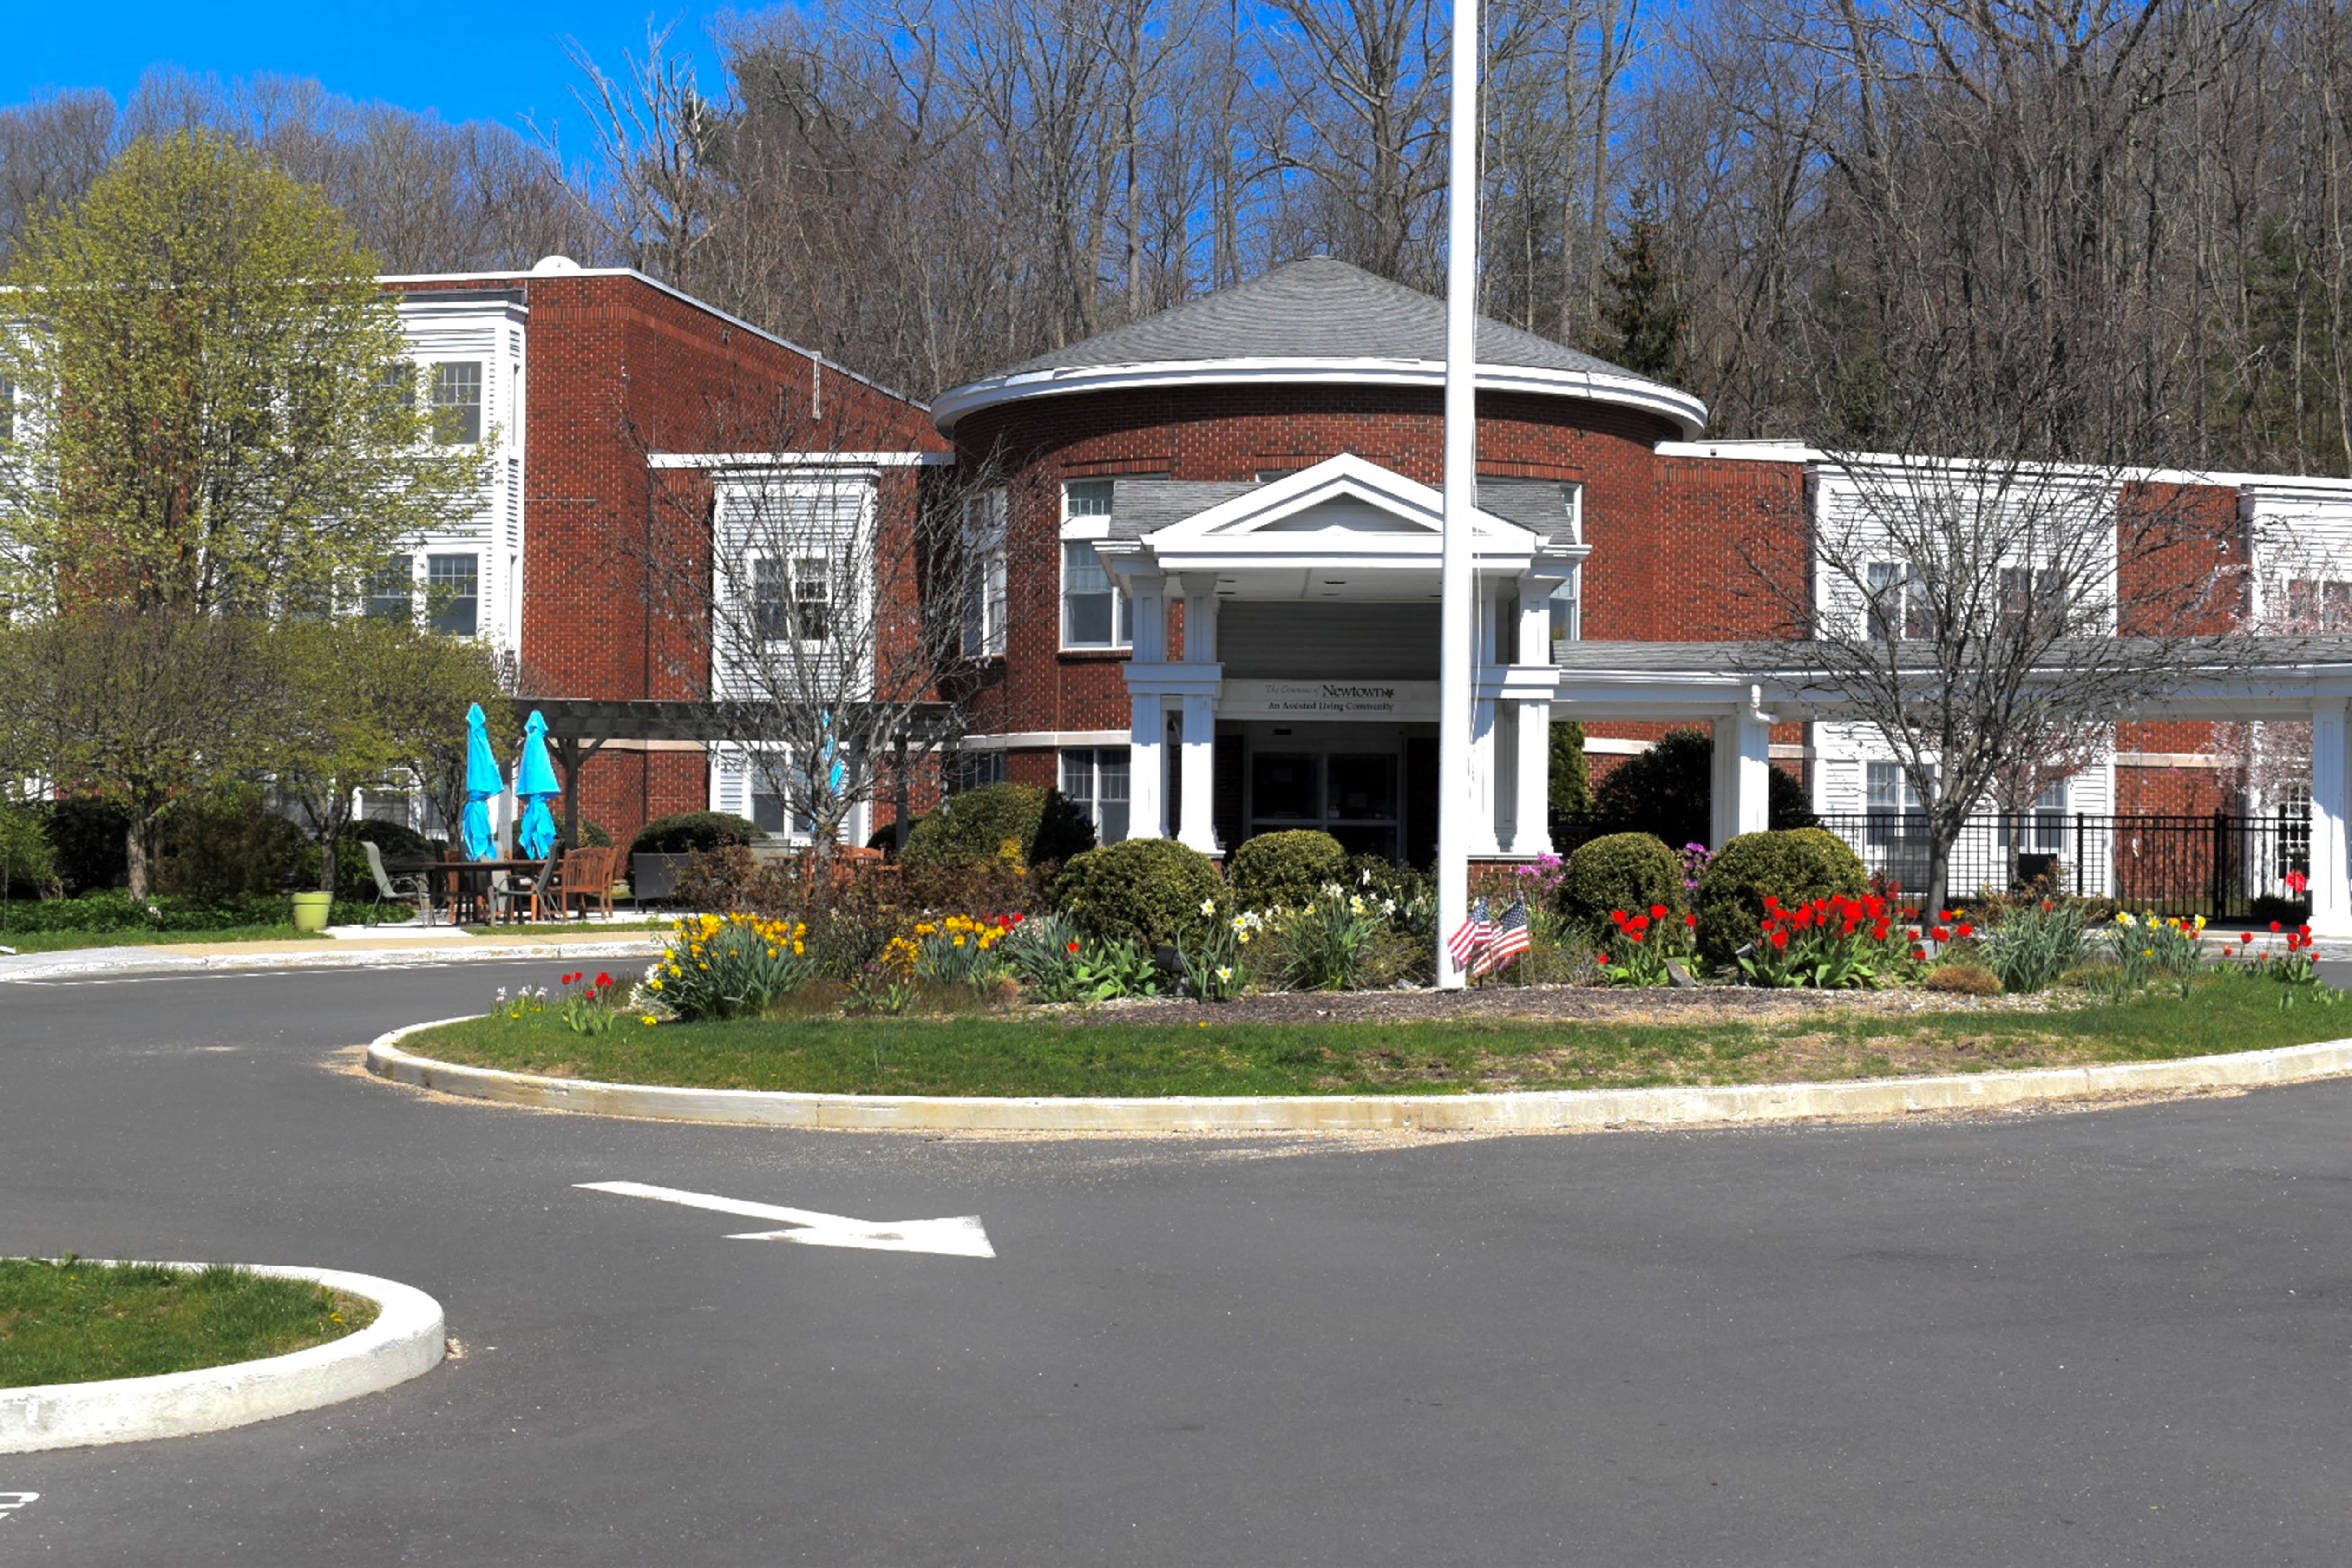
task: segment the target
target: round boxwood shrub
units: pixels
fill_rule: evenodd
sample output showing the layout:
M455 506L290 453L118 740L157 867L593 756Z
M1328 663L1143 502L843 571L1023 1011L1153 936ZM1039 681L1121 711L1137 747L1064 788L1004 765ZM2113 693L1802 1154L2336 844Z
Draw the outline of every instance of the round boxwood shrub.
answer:
M1655 834L1672 847L1708 840L1711 830L1713 737L1707 730L1681 728L1669 731L1648 750L1620 761L1592 790L1592 815L1604 820ZM1804 785L1781 768L1767 767L1768 826L1776 830L1810 826L1816 823Z
M1302 908L1313 901L1323 884L1349 881L1349 857L1336 838L1320 830L1289 830L1263 834L1244 842L1234 853L1229 866L1229 880L1236 901L1248 910L1276 907Z
M1201 904L1217 899L1226 890L1213 861L1206 856L1172 839L1133 839L1087 851L1070 859L1053 887L1054 909L1068 916L1083 935L1098 940L1129 940L1155 948L1192 937L1205 927Z
M1761 928L1763 900L1768 894L1790 906L1835 894L1859 898L1868 892L1867 878L1853 851L1825 831L1801 829L1746 834L1729 839L1702 875L1696 896L1700 955L1710 964L1728 964L1740 947L1757 939Z
M1043 813L1045 791L1033 786L1007 782L980 785L950 797L940 808L922 818L911 831L902 857L911 868L972 863L995 859L1007 841L1020 845L1024 859Z
M903 856L910 869L976 865L997 860L1006 842L1017 844L1024 865L1066 861L1096 846L1093 825L1060 792L1008 782L982 785L957 795L912 826Z
M706 853L729 845L746 846L766 837L755 822L727 813L705 811L678 814L656 819L642 826L632 841L633 852L651 854Z
M1590 930L1605 931L1612 910L1645 913L1658 904L1675 910L1684 903L1683 862L1677 853L1651 833L1613 834L1592 839L1574 850L1567 861L1559 897L1561 912Z

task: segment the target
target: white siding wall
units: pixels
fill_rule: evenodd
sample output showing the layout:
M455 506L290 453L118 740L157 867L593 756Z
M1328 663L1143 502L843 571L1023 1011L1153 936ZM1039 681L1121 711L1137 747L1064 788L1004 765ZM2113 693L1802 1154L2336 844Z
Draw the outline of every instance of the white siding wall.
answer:
M420 397L430 399L432 364L443 362L471 362L481 366L483 443L488 470L478 509L466 523L420 538L413 543L421 604L425 556L437 552L474 553L479 557L478 634L509 657L520 652L522 609L521 567L526 547L525 498L527 335L523 305L504 300L438 300L427 292L406 296L400 308L402 323L419 377Z

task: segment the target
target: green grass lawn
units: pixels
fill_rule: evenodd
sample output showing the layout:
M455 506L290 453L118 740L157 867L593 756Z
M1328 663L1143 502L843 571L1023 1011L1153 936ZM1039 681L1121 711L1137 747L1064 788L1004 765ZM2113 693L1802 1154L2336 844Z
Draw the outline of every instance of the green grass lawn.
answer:
M117 946L181 944L304 940L330 941L321 933L297 931L290 923L280 925L260 925L203 931L157 931L142 928L116 931L0 931L0 947L12 947L21 953L40 953Z
M194 1272L138 1264L112 1265L0 1258L0 1388L161 1374L278 1355L337 1339L373 1321L373 1303L330 1292L315 1284L217 1267Z
M1147 1022L1078 1022L1040 1014L950 1018L772 1020L645 1026L631 1021L595 1037L572 1034L557 1015L471 1020L410 1038L405 1047L426 1057L488 1067L608 1081L775 1090L940 1095L1129 1096L1451 1092L1817 1080L2167 1058L2262 1048L2352 1036L2352 1009L2306 1002L2282 1011L2275 984L2217 976L2193 990L2035 1010L1989 1009L1895 1013L1858 1006L1745 1020L1729 1008L1714 1016L1659 1022L1482 1018L1450 1022L1223 1024L1215 1008L1172 1008Z

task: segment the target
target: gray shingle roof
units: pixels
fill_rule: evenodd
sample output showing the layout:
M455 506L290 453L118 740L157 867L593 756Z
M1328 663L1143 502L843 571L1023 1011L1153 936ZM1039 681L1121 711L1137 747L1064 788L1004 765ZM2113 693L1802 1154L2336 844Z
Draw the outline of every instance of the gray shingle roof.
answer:
M1106 331L998 373L1002 376L1127 364L1274 358L1443 362L1445 347L1444 301L1328 258L1313 258L1279 266L1254 279ZM1477 357L1482 363L1646 380L1626 370L1515 327L1481 317L1477 331Z

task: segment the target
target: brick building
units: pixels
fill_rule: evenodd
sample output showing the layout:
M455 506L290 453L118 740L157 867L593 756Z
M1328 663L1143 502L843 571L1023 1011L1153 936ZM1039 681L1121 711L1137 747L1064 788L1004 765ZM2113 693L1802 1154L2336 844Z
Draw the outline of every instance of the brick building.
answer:
M725 488L824 466L902 505L929 468L982 489L963 509L967 565L954 592L974 686L953 775L1058 785L1092 813L1105 838L1160 832L1214 851L1273 827L1319 826L1358 848L1425 860L1434 844L1443 302L1321 258L1304 261L947 392L929 410L634 273L580 270L552 260L524 275L393 279L437 396L480 398L482 438L501 443L492 497L467 538L425 542L415 572L451 576L447 554L478 554L478 629L515 654L535 690L577 698L698 697L710 687L693 637L652 611L625 546L656 524L663 487L701 486L723 509ZM1822 531L1851 506L1855 475L1801 444L1708 441L1695 397L1491 321L1480 326L1475 856L1520 858L1546 848L1547 741L1559 641L1719 644L1790 636ZM2273 477L2149 474L2090 504L2127 509L2159 492L2248 571L2242 613L2351 618L2352 483ZM2125 725L2112 751L2034 805L2043 814L2300 808L2299 801L2234 799L2205 718ZM615 741L584 775L586 814L619 833L652 815L709 804L750 810L742 769L719 747ZM1850 722L1774 725L1768 750L1826 812L1905 809L1884 742ZM1643 747L1664 725L1619 717L1588 726L1597 767ZM803 438L747 445L740 433L781 396L800 411Z

